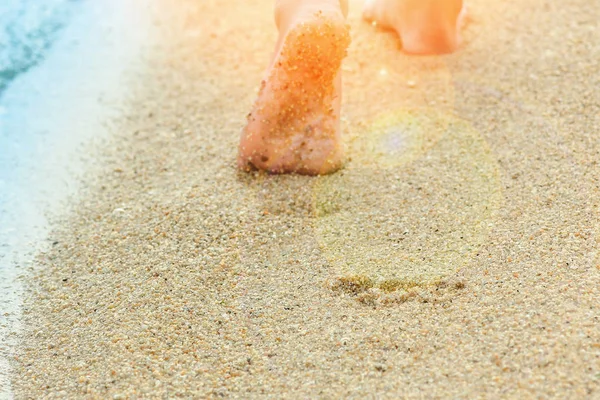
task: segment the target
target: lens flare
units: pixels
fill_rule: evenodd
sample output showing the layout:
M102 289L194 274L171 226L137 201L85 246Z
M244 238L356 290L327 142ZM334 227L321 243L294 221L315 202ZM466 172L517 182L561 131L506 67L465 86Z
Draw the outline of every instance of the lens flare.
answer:
M489 224L502 203L501 185L497 165L481 135L463 120L449 116L433 116L407 112L378 119L368 131L373 135L359 148L365 156L348 166L343 173L319 178L314 187L313 202L315 213L313 227L324 255L340 276L367 276L382 287L388 287L391 282L409 281L420 285L433 283L467 265L474 253L486 240ZM435 126L443 128L436 133ZM369 158L376 161L366 163Z

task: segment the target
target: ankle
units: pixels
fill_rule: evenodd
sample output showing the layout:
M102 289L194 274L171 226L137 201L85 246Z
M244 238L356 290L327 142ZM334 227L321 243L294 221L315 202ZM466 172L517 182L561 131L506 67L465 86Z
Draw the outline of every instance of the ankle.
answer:
M448 54L456 51L459 44L458 34L455 29L449 28L445 29L439 28L424 31L422 30L407 30L404 32L400 32L402 39L402 43L403 51L409 54L422 54L426 55L439 54Z

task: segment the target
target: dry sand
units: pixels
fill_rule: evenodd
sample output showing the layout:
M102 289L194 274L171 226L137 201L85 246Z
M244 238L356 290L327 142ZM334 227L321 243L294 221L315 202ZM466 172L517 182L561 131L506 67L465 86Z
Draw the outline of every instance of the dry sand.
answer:
M586 0L471 1L464 46L457 54L444 57L408 57L399 52L396 38L360 21L360 2L354 0L350 18L353 42L345 65L343 124L349 159L346 168L335 175L318 178L239 173L235 168L236 144L275 40L270 0L224 2L176 0L154 17L163 41L156 43L141 85L131 87L137 97L120 121L112 145L102 151L103 169L89 174L89 185L72 215L56 226L53 249L43 256L24 311L25 330L15 363L14 385L17 398L82 398L191 397L262 398L600 398L600 303L599 214L600 43L597 39L600 4Z

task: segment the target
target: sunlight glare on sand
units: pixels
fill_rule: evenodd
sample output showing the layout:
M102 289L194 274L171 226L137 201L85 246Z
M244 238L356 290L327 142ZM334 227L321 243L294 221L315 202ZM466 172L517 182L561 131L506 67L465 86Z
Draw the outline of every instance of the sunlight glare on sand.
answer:
M468 264L475 251L484 243L488 233L488 225L503 201L497 163L491 156L486 141L466 122L453 117L418 113L413 111L386 115L378 119L371 125L368 136L356 148L356 162L346 168L343 173L319 178L314 187L314 229L324 255L342 277L366 276L382 287L389 287L391 282L409 282L419 285L435 283ZM440 163L448 165L448 173L441 176L436 173L434 166Z

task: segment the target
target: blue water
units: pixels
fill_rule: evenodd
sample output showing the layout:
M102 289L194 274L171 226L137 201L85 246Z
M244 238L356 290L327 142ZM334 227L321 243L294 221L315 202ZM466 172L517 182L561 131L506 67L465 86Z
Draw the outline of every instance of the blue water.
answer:
M14 115L9 115L9 108L3 99L3 95L13 82L24 75L32 68L41 63L52 46L59 36L62 29L68 21L74 9L74 4L79 0L0 0L0 213L2 213L4 206L15 193L7 190L7 182L15 177L15 171L23 161L22 150L36 146L35 139L27 130L19 128L19 124Z
M0 5L0 96L15 78L24 73L43 60L46 53L59 34L61 29L67 21L73 8L72 5L78 0L1 0Z
M145 4L151 4L152 0L140 4L137 0L0 0L0 279L3 271L10 267L7 255L21 253L23 248L34 250L28 243L39 242L37 232L46 232L47 211L54 211L60 203L75 193L79 174L83 171L81 163L94 161L80 148L92 140L101 140L113 114L118 113L120 101L124 98L121 93L124 68L133 66L145 37L148 20L143 12Z
M30 138L24 137L24 132L8 122L7 109L3 103L2 97L7 88L18 78L42 61L68 20L73 10L73 5L79 0L0 0L0 207L6 199L6 192L2 190L3 183L10 177L19 160L16 154L15 148L19 148L22 143L32 144Z

